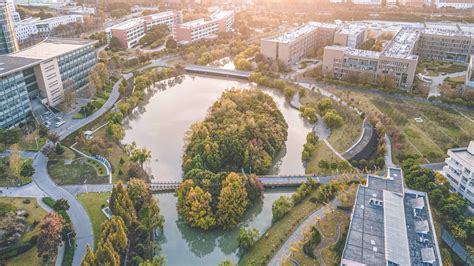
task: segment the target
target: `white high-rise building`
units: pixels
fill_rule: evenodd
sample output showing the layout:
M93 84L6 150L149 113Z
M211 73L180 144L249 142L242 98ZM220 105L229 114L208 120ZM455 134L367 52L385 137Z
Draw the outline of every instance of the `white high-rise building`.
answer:
M447 153L448 157L445 161L447 165L443 167L443 174L448 178L451 192L456 192L460 194L465 199L468 204L470 212L474 212L474 141L470 141L468 148L459 148L449 149Z

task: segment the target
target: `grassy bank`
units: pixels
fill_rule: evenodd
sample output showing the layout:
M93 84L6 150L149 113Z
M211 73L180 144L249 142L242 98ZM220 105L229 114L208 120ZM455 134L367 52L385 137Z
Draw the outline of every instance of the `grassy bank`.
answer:
M97 240L100 233L102 223L106 221L106 217L103 213L101 209L107 205L107 201L110 197L109 191L104 193L82 193L77 195L78 199L86 210L90 219L92 224L94 237L94 242L96 246Z
M244 255L239 262L239 265L263 265L269 262L269 261L300 223L309 215L322 206L321 204L311 202L310 199L316 197L318 189L311 191L310 195L297 205L290 210L283 218L274 223L271 227L257 242L254 247L245 254Z

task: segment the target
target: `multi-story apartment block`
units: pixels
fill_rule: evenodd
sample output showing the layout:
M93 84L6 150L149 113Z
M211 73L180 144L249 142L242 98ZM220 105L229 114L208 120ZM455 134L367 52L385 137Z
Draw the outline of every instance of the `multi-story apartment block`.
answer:
M427 193L411 190L404 187L402 169L389 168L387 177L368 175L366 185L359 185L344 249L341 260L341 265L443 265L438 244Z
M167 11L142 17L128 20L113 26L106 29L105 30L108 42L114 37L118 39L123 48L131 48L139 44L140 39L154 26L161 24L166 24L174 37L176 30L176 25L182 21L181 13L171 11Z
M345 24L344 26L336 31L334 37L334 44L338 45L347 46L353 48L357 48L366 40L367 32L367 26L362 24Z
M218 32L231 32L234 19L234 11L217 11L212 13L209 18L203 18L191 21L184 23L178 25L176 29L176 39L178 43L184 44L193 42L198 40L211 38L215 38Z
M448 7L458 9L470 9L474 8L474 1L470 0L435 0L435 5L437 8L441 8Z
M264 39L261 40L261 53L267 58L275 60L277 59L287 64L294 64L308 53L310 50L315 49L322 48L333 43L334 39L334 34L336 30L336 25L323 23L311 22L284 34Z
M382 1L380 0L352 0L352 3L358 5L367 5L380 6L382 5Z
M10 5L7 3L0 3L0 54L6 54L14 52L19 50L18 43L16 39L13 21L10 10Z
M465 85L466 89L474 89L474 56L472 55L471 55L468 63L467 72L466 70Z
M445 161L446 165L443 169L443 173L447 178L449 182L451 191L458 193L465 199L468 204L470 212L474 212L474 141L470 141L470 142L467 148L461 148L449 149L447 153L448 157Z
M83 23L84 21L82 15L67 15L63 16L54 17L42 20L38 18L28 18L21 21L15 24L16 38L21 43L26 41L35 36L44 38L48 36L55 28L61 25L66 25L72 23Z
M76 39L55 39L51 38L27 49L14 53L0 56L0 63L2 67L0 70L0 128L11 127L25 120L31 112L31 101L37 99L50 106L55 106L59 104L64 100L64 90L74 90L86 86L88 82L89 73L92 68L97 62L95 49L94 47L95 41Z
M330 75L334 78L339 79L348 79L356 77L357 78L365 77L364 82L374 83L378 81L382 78L391 78L395 82L394 86L404 89L408 89L412 87L414 81L417 62L419 57L413 54L414 49L419 32L410 30L401 30L386 47L383 52L379 52L356 49L346 46L329 46L325 48L323 59L323 69L324 73Z

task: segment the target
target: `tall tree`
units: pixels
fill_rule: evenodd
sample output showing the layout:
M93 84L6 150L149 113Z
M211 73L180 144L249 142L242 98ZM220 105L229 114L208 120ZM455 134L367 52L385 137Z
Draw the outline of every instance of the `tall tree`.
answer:
M129 197L127 192L120 181L115 187L114 185L112 192L109 205L111 210L112 214L116 215L122 218L126 225L128 229L132 228L136 221L136 213L132 202Z
M196 186L195 187L191 187L189 191L186 196L185 204L185 208L186 212L184 215L186 222L191 226L200 228L206 230L213 227L216 223L211 207L212 195L208 192L204 192L200 187Z
M119 254L124 254L126 250L128 243L127 230L123 221L120 217L114 215L111 219L103 223L101 233L99 239L99 243L104 244L109 241L112 245L115 251Z
M150 159L151 157L151 151L145 148L138 148L133 151L130 158L131 161L139 163L142 168L144 164L144 163Z
M40 230L40 235L38 239L38 243L37 247L38 253L38 257L48 254L50 259L56 258L58 247L61 243L61 233L63 229L64 225L64 220L61 216L54 212L49 212L43 219L41 223Z
M95 256L95 264L93 265L101 265L116 266L120 266L120 258L119 254L115 251L112 244L108 241L104 242L106 243L101 243L99 242L97 250Z
M94 252L93 252L88 244L86 246L86 253L82 260L81 265L82 266L91 266L95 265L95 256Z
M218 208L217 215L218 219L218 223L225 228L229 228L233 227L238 224L239 219L246 209L248 204L248 194L245 188L244 181L242 177L235 173L230 173L226 178L223 185L219 198Z

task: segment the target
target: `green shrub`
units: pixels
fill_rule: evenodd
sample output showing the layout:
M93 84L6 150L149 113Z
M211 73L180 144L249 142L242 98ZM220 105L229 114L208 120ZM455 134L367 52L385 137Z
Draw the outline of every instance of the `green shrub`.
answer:
M311 237L303 246L303 250L305 254L312 258L316 258L314 254L314 249L320 244L321 240L321 235L319 231L316 227L313 227L311 231Z
M9 203L6 203L0 202L0 216L5 215L7 213L12 212L16 212L16 207L13 205Z

